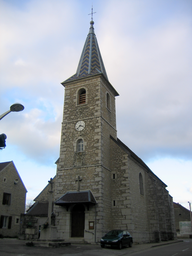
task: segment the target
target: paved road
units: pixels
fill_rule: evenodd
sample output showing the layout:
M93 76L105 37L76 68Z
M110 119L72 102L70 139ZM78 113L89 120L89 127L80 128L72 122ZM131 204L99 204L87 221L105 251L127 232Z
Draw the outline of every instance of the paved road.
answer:
M14 239L7 239L3 238L5 239L0 239L0 256L57 256L55 255L62 256L60 255L67 256L125 256L129 255L146 256L190 256L192 255L192 240L184 240L184 242L174 243L175 244L164 245L168 243L151 244L147 244L135 245L131 248L123 248L122 250L107 248L102 248L98 245L82 244L73 244L69 246L65 247L52 248L48 247L40 247L37 243L32 247L26 246L26 241ZM151 247L155 245L159 247Z
M145 251L139 252L133 254L131 255L144 256L181 256L192 256L192 240L188 239L184 240L183 241L183 242L172 244L162 246L154 247L151 248Z

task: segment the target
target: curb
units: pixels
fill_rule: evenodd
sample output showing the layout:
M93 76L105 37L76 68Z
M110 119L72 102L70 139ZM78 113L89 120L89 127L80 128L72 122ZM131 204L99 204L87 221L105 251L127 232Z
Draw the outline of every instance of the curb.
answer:
M176 243L183 242L183 240L178 240L174 241L166 242L154 245L151 246L151 248L156 247L167 245Z

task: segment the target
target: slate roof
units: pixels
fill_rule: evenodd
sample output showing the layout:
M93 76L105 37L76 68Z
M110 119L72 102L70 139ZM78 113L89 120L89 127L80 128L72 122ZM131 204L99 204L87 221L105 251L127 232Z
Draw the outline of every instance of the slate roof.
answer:
M65 205L82 203L87 204L96 204L96 201L90 190L86 191L74 191L65 193L65 194L58 199L55 203L57 205L63 206Z
M49 185L49 181L48 183L42 191L37 195L35 199L32 200L34 201L38 201L39 199L38 198L45 190ZM56 174L52 179L53 182L55 182Z
M0 163L0 171L2 171L7 165L11 163L11 161L7 162Z
M190 213L190 210L184 207L178 203L173 202L173 204L174 208L178 208L182 210L186 211Z
M33 204L29 209L26 214L29 215L31 215L43 217L47 217L48 215L48 202L37 202Z
M93 21L91 21L90 24L91 25L84 46L80 59L77 69L76 74L72 76L68 79L66 80L62 83L63 85L68 82L78 79L98 74L103 74L103 75L106 79L108 82L108 79L106 71L104 65L99 48L99 47L96 36L94 32Z

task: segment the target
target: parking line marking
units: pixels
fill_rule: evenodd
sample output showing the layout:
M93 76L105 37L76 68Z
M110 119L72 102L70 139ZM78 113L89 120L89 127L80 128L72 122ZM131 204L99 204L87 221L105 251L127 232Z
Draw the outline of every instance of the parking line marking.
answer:
M185 248L187 249L183 249L182 251L186 251L190 248Z

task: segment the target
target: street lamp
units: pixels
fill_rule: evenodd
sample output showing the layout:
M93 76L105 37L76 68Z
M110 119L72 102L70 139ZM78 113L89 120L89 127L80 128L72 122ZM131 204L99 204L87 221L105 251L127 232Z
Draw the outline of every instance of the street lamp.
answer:
M10 110L7 111L0 116L0 120L4 117L11 112L18 112L23 110L24 108L24 106L23 105L19 103L16 103L10 106Z
M4 117L11 112L18 112L23 110L24 108L24 106L22 104L16 103L10 106L10 110L7 111L0 116L0 120ZM6 147L6 141L7 137L6 134L0 134L0 149L1 149Z

